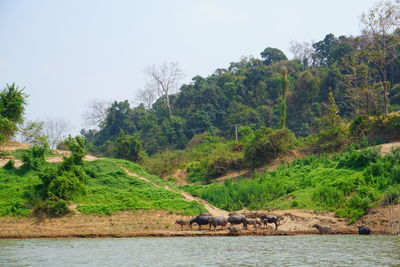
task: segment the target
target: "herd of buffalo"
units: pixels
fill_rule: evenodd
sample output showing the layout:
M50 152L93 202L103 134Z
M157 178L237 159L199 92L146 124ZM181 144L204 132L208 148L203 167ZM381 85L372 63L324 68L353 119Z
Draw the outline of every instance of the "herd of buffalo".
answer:
M190 220L177 220L176 224L180 225L182 230L185 225L189 226L192 231L192 224L197 224L200 230L203 225L209 225L209 231L213 226L215 232L219 225L222 229L229 224L228 229L231 234L238 234L244 229L248 230L248 225L251 225L255 228L267 228L268 224L275 224L275 231L282 222L280 217L273 215L262 215L256 218L248 218L244 215L239 213L231 213L228 218L222 216L218 216L214 217L209 213L202 213L195 217ZM328 225L323 225L315 224L311 226L317 229L320 234L331 234L331 227ZM361 235L370 235L372 231L368 228L363 226L358 226L358 233Z

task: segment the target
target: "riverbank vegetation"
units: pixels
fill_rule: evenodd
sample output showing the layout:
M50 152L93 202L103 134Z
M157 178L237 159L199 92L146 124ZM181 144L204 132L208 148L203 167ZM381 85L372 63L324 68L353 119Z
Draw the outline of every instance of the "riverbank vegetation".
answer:
M295 58L289 60L280 49L268 47L261 51L260 58L249 56L218 69L208 77L195 76L190 83L176 86L182 73L177 64L173 63L147 68L150 86L139 92L140 105L132 106L128 100L110 102L93 102L85 116L91 128L82 129L80 137L70 137L51 145L72 151L62 162L49 164L45 160L48 136L42 133L40 122L29 123L20 128L20 133L33 147L27 150L1 155L21 159L25 165L16 169L11 159L0 171L0 216L25 216L32 212L38 216L61 216L70 212L72 203L82 213L111 214L121 210L158 209L189 215L197 214L205 209L200 204L183 200L181 194L162 188L168 183L174 188L175 172L184 172L183 189L210 202L220 208L232 211L244 208L251 209L294 208L335 211L337 216L351 218L353 222L378 203L393 204L399 202L400 188L400 151L396 150L383 156L372 146L400 139L400 57L399 4L387 1L379 4L362 16L363 33L358 36L336 36L330 33L321 40L312 44L293 42L290 49ZM13 137L22 121L27 95L13 83L0 92L0 143ZM233 179L218 179L232 171L245 171L249 175ZM273 171L265 171L286 155L292 156L290 161ZM91 162L81 160L87 152L106 158ZM145 177L153 182L147 182L128 175L129 170ZM158 89L156 99L154 89Z

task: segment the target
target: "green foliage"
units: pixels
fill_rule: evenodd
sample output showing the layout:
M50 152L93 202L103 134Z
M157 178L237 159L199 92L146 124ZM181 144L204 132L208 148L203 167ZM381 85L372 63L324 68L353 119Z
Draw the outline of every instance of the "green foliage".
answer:
M357 168L368 166L369 164L374 163L379 159L379 153L378 149L374 148L369 148L371 149L366 149L357 151L352 149L341 154L339 155L337 160L338 162L338 167Z
M373 148L360 151L351 150L335 157L331 158L311 156L280 167L276 171L255 175L250 179L240 179L236 181L226 180L224 184L214 184L206 186L184 186L183 189L210 202L218 207L232 211L244 208L251 209L288 209L293 208L335 211L337 216L351 218L353 222L377 204L384 194L386 201L393 200L398 202L398 186L400 182L397 177L398 173L397 167L400 162L400 151L395 151L382 157Z
M273 130L269 128L263 128L256 131L253 136L249 143L245 144L244 153L244 157L247 162L249 162L252 166L256 166L269 161L275 157L276 157L278 153L287 150L291 148L295 145L296 139L294 135L289 129L285 129Z
M30 148L31 149L23 150L21 151L22 155L22 160L24 164L23 164L22 168L26 170L39 170L44 164L45 166L45 155L49 148L47 143L45 143L41 145L36 145Z
M80 204L77 209L84 213L94 213L111 214L117 211L124 210L151 209L159 209L168 210L176 213L188 215L195 215L205 211L203 207L196 202L188 202L183 200L180 194L161 188L155 187L149 183L134 177L128 176L120 167L120 165L129 170L144 176L156 184L164 183L159 178L145 173L144 169L140 166L134 163L120 160L108 159L101 159L87 164L86 171L91 177L88 181L87 185L88 191L86 195L77 198L76 201Z
M17 129L17 124L23 122L23 115L25 107L27 95L24 93L23 89L19 89L14 83L10 85L7 84L5 88L0 92L0 143L5 141L14 135Z
M281 71L282 77L282 89L281 102L282 108L281 113L280 128L282 129L286 128L286 120L287 114L286 109L287 111L286 104L286 95L289 88L289 81L287 77L287 69L284 67L283 66Z
M381 143L384 141L398 140L400 137L400 112L395 112L390 114L387 116L358 116L351 122L350 127L350 132L352 136L359 138L365 137L372 143Z
M143 156L142 154L142 150L140 141L134 136L130 136L124 135L118 138L115 142L114 149L114 156L117 158L124 159L132 161L137 162L141 160Z
M45 146L41 147L34 147L30 150L31 154L26 154L26 161L24 160L27 169L32 169L38 171L38 175L42 183L35 187L35 193L34 214L38 216L48 215L52 217L66 215L69 211L68 204L77 197L86 193L86 188L84 184L88 181L88 176L84 170L83 163L83 158L86 153L84 138L79 136L73 137L70 136L64 141L72 154L65 158L62 164L55 166L47 166L44 160Z
M384 196L384 203L388 205L395 204L396 204L400 203L400 183L389 188L386 192Z
M264 64L269 65L270 65L275 62L283 60L287 60L287 58L285 54L280 50L276 48L267 47L269 48L265 48L260 54L264 61Z

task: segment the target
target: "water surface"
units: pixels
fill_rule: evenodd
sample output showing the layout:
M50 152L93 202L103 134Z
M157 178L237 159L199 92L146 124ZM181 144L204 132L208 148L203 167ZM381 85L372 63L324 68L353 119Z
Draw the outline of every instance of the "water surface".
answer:
M183 238L146 238L102 239L84 239L0 240L0 266L54 266L58 267L69 266L227 266L353 266L400 266L400 236L264 236L260 237L205 237Z

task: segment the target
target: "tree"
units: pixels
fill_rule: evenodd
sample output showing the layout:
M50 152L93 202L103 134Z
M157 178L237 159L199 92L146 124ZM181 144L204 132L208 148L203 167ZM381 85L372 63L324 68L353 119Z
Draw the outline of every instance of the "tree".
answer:
M122 135L115 141L114 152L115 157L118 158L128 160L135 162L141 161L142 157L142 149L140 141L134 136L124 135Z
M46 138L43 132L44 125L44 121L28 121L19 127L19 134L22 142L27 144L34 145L38 146L44 144L45 141L46 143Z
M24 89L20 89L14 83L10 85L7 84L5 88L0 92L0 142L5 141L13 136L17 130L17 124L23 122L23 116L25 108L26 100L27 96L24 92Z
M315 49L314 58L315 56L315 61L320 65L328 65L333 62L330 61L332 60L329 60L336 46L339 44L337 38L333 35L335 34L329 33L331 34L326 35L324 39L324 40L315 43L311 46Z
M368 45L364 52L369 57L374 69L378 75L378 79L382 85L383 90L384 108L385 115L388 115L388 97L391 86L388 77L388 71L389 65L395 61L398 57L397 49L400 43L400 39L399 35L395 33L400 21L399 7L388 1L380 2L367 12L362 15L361 21L364 25L363 34L367 37Z
M286 128L286 109L287 111L286 102L286 96L289 86L289 81L287 77L287 69L284 67L283 66L281 71L282 79L282 93L281 98L282 96L281 103L281 113L280 128L282 129Z
M46 120L43 125L43 132L47 139L51 148L56 148L57 144L58 144L65 139L68 133L71 129L71 125L70 122L64 120L59 118L53 118Z
M263 50L260 54L263 60L265 65L270 65L275 62L283 60L287 60L287 58L285 54L280 50L276 48L267 47L267 48Z
M303 42L291 41L290 44L289 51L293 54L294 58L294 59L299 61L306 67L312 64L313 58L313 50L311 44L307 42Z
M166 106L169 112L170 117L172 117L172 112L170 100L170 96L176 89L178 85L179 80L183 77L183 73L179 66L176 62L165 62L159 66L154 65L149 67L145 70L149 77L148 83L146 87L150 88L157 93L162 100Z
M139 89L136 95L137 100L144 104L145 108L148 110L150 110L155 100L155 93L153 89L150 86L146 85L144 89Z
M92 126L101 128L102 123L106 120L111 104L109 101L95 100L94 100L88 103L88 110L83 114L83 118L86 125L88 126Z

